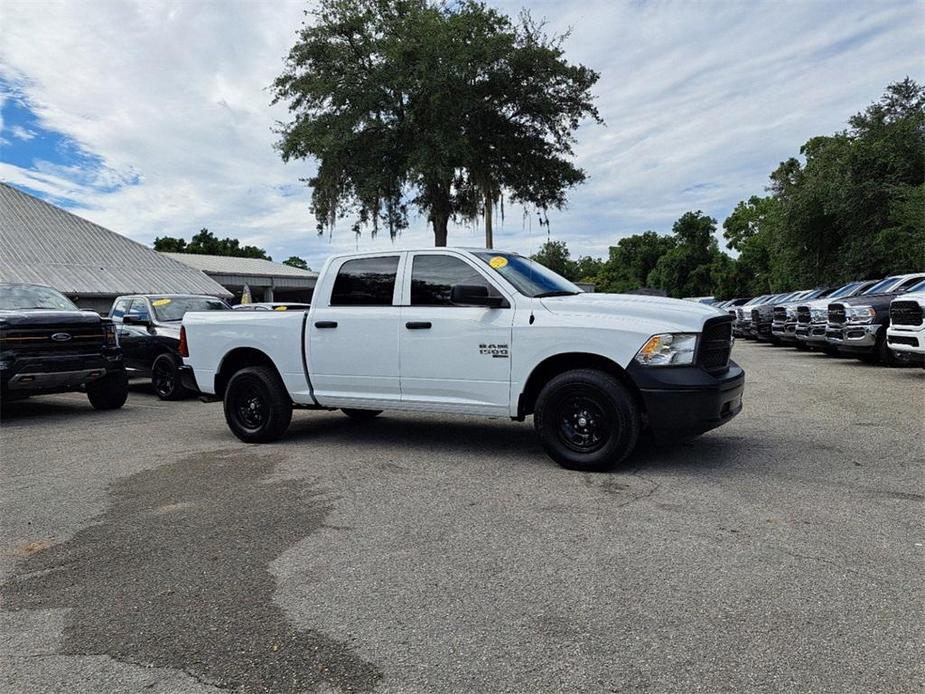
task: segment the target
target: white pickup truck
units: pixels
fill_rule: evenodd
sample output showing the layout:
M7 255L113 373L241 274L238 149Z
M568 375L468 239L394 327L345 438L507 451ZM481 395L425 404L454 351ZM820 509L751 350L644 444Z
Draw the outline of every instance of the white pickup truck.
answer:
M578 287L544 267L515 253L462 249L427 249L332 256L321 271L310 308L304 311L186 313L183 323L184 370L204 395L223 399L226 420L233 433L245 442L267 442L281 437L289 425L293 408L338 409L358 420L374 417L385 409L509 417L522 422L530 414L543 447L556 462L573 470L608 470L632 453L642 430L650 430L657 440L689 438L727 422L741 410L744 372L731 360L732 316L704 304L648 296L583 293Z

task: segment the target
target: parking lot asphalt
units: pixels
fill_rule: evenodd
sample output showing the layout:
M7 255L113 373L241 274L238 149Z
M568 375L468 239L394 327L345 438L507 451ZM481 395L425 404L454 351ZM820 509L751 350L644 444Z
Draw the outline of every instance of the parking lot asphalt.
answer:
M733 422L692 442L667 448L643 447L620 472L591 475L562 470L542 454L529 422L389 413L362 424L337 413L296 412L287 438L273 445L246 446L229 434L219 404L161 401L139 386L118 412L95 412L80 394L38 398L6 407L1 428L0 685L4 691L289 692L921 692L923 683L923 543L925 370L875 367L853 360L739 342L733 355L748 371L744 412Z

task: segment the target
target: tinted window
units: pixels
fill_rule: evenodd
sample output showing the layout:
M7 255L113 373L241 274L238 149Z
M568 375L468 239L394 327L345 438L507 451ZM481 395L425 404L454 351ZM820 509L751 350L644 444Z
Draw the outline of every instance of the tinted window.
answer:
M146 301L142 298L134 298L132 302L127 314L132 316L133 318L137 318L143 320L150 320L150 318Z
M131 302L131 298L122 298L115 303L110 314L110 318L121 318L128 310L129 305Z
M57 291L49 287L34 285L0 285L0 310L25 310L36 309L74 311L79 310L72 302Z
M918 284L922 281L922 276L918 276L909 279L900 284L900 285L893 290L899 293L903 293L907 292Z
M339 269L334 285L330 302L332 306L342 305L355 306L388 306L392 305L399 256L388 256L386 257L364 258L346 261Z
M451 306L451 291L453 285L474 285L487 287L490 296L500 296L499 292L480 274L470 266L460 259L444 255L419 255L414 258L411 281L411 306Z
M873 295L881 293L889 292L893 286L899 281L899 277L893 276L894 277L889 277L879 282L871 287L862 294L866 295Z

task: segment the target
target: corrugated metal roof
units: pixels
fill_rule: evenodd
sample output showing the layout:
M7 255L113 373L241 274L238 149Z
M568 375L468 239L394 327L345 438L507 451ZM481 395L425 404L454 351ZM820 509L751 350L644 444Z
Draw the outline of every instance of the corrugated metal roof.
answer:
M318 278L318 273L263 259L210 255L178 253L162 253L166 256L208 273L236 275L247 275L273 277L286 277L308 279L314 279Z
M0 282L28 282L49 285L68 295L91 296L110 296L135 293L189 293L228 297L231 293L205 274L116 233L21 191L7 184L0 183Z

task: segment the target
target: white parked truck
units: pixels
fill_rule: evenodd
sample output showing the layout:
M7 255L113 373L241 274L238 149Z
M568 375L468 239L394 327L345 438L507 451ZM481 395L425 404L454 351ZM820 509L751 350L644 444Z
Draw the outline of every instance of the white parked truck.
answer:
M892 300L890 307L890 324L887 330L887 341L888 347L898 353L909 355L917 355L920 360L925 356L925 280L908 293Z
M642 430L650 430L658 440L692 437L727 422L741 411L744 373L731 359L733 317L707 305L659 297L585 293L561 276L518 254L489 250L431 249L339 255L328 260L319 276L310 308L304 311L187 313L183 324L186 378L192 375L201 393L223 399L226 420L233 433L246 442L267 442L279 438L288 428L293 408L338 409L360 421L388 410L504 416L520 421L531 415L544 450L562 466L582 470L608 470L632 453Z

